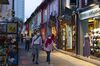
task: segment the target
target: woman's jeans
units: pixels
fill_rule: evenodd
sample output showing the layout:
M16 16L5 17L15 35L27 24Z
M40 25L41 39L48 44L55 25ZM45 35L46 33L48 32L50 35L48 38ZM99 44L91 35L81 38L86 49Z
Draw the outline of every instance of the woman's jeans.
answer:
M30 41L28 40L26 40L25 49L27 51L29 51Z
M35 55L36 64L37 62L38 64L39 56L40 44L34 44L33 49L33 55Z
M46 51L47 55L47 60L45 61L50 62L50 55L51 51Z

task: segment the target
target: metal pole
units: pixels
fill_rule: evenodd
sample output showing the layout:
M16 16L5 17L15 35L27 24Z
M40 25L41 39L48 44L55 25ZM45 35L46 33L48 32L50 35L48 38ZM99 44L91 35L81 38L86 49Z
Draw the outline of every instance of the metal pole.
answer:
M80 34L79 30L80 32L79 20L79 13L77 9L81 6L79 6L79 1L81 0L76 0L77 5L76 3L77 6L76 11L75 15L76 13L75 17L76 25L76 54L79 55L80 53L80 40L79 42L80 38Z
M79 35L80 37L79 31L79 27L80 29L79 24L79 20L78 15L80 14L76 13L76 54L79 54L80 52L80 48L78 47L80 47L79 43L80 45L79 40Z
M15 15L14 8L14 0L12 0L12 17L13 19Z

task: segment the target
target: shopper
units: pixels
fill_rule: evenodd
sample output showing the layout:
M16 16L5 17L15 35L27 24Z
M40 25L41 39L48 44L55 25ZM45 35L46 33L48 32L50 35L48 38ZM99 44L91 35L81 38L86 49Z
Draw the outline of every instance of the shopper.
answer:
M50 54L53 48L54 35L52 33L52 35L47 37L45 44L45 46L44 50L46 51L47 57L46 61L47 61L49 65L50 63Z
M27 33L25 39L26 41L25 46L25 50L28 51L29 51L30 42L30 38L28 34Z
M39 51L42 44L42 39L40 33L39 29L38 31L37 29L36 32L35 32L33 37L32 40L31 46L33 49L33 54L32 52L33 57L32 61L34 62L34 60L37 65L39 62Z

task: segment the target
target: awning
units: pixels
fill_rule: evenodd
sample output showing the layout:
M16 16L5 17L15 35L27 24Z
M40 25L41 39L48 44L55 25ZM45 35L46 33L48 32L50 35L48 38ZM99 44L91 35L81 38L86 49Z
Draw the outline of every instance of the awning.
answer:
M65 10L62 11L62 16L60 18L64 20L70 20L70 19L72 15L73 10L66 7L65 6Z
M7 0L0 0L0 4L9 4L9 1Z
M63 13L63 15L67 15L71 16L73 11L70 9L66 7L65 8L65 9Z

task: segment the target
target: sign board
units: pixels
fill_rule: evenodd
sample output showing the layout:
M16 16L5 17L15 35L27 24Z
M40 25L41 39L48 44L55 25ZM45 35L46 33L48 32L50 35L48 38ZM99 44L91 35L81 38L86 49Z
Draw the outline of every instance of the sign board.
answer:
M98 16L100 16L100 8L98 7L94 8L83 12L81 13L80 14L80 20L82 20L93 17Z
M6 33L6 23L0 23L0 33Z
M10 33L17 33L17 23L8 23L7 26L7 32Z

